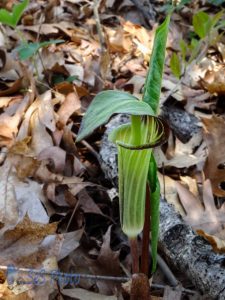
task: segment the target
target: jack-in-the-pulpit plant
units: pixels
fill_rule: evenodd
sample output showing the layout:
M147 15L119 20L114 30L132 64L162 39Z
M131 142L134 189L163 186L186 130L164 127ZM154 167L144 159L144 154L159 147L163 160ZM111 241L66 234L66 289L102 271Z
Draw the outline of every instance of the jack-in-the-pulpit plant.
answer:
M122 229L129 238L135 238L143 229L145 218L146 184L150 186L151 210L151 235L152 257L153 265L152 270L154 271L156 267L157 246L159 222L159 206L160 190L157 175L157 168L152 151L152 148L162 144L167 139L168 129L164 121L157 116L158 111L162 77L165 57L165 53L170 17L168 15L164 22L157 28L154 41L153 50L151 56L148 74L146 79L143 97L141 101L129 93L114 90L110 90L101 92L94 98L83 118L77 138L77 142L89 135L99 126L108 122L111 116L117 113L125 113L131 115L131 122L120 126L112 131L108 138L118 146L118 166L119 188L120 218Z

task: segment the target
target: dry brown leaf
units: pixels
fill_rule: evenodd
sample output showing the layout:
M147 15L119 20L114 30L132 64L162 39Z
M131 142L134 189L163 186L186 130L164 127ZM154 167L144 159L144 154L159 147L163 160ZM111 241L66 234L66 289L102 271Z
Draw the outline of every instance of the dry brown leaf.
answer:
M54 164L52 167L55 173L63 173L65 167L66 153L64 150L56 146L50 146L41 151L37 157L38 160L48 160Z
M158 166L162 166L164 163L164 166L173 166L179 168L184 168L192 166L197 164L201 165L205 162L207 154L206 151L206 146L202 140L202 136L200 132L197 134L193 135L193 137L185 144L181 142L178 138L176 138L175 143L174 149L169 153L171 157L167 158L166 156L160 148L158 148L154 151L156 160L158 165Z
M194 197L193 194L178 182L176 182L177 189L179 196L181 202L187 214L184 218L186 222L192 226L196 230L200 229L204 231L208 234L216 236L217 238L225 240L224 223L225 225L225 205L218 209L216 208L212 191L210 180L207 179L203 184L203 206L198 198Z
M36 156L38 155L45 149L53 146L53 141L50 135L47 131L45 127L45 125L43 125L40 119L38 110L36 110L32 115L30 119L31 137L32 135L31 148L32 150Z
M225 94L225 71L224 67L222 67L218 70L207 71L204 78L200 80L205 89L209 92L213 94L215 93L218 94Z
M1 227L10 228L16 225L18 221L19 217L18 205L15 193L12 172L11 173L12 167L10 160L6 160L4 164L0 169L0 229L3 228Z
M197 233L209 242L212 246L214 251L218 253L225 253L225 240L222 240L216 237L217 236L210 235L205 232L202 230L196 230Z
M110 248L111 232L111 226L110 226L105 234L103 238L103 243L97 259L98 260L90 260L90 267L94 274L104 275L115 276L121 276L122 270L121 272L119 257L119 251L112 251L111 246ZM107 283L99 281L97 283L100 293L106 294L109 295L113 293L115 289L115 283Z
M187 183L186 186L178 181L170 179L172 186L179 197L174 198L175 201L171 202L170 194L166 194L166 200L174 205L177 211L181 214L183 218L196 232L200 232L200 235L204 236L212 245L214 249L220 252L224 251L225 239L225 232L224 228L225 220L225 204L220 209L216 208L211 185L210 180L207 179L203 184L203 189L202 202L201 199L201 195L196 193L196 182L188 177L181 177L183 182ZM195 194L194 194L189 190L193 190ZM167 184L166 189L167 191Z
M8 96L13 94L19 91L23 86L23 78L20 78L17 80L12 84L8 84L8 88L4 90L0 91L0 97L4 96Z
M81 107L81 103L77 93L74 92L67 95L63 103L57 113L59 118L59 122L65 126L69 118L73 113L78 111Z
M91 300L89 299L96 300L116 300L119 298L116 296L112 296L104 295L96 293L79 288L74 288L76 289L63 289L61 292L63 295L68 296L75 299L84 300Z
M24 98L19 104L16 111L12 116L5 112L0 115L0 146L11 146L15 140L18 129L19 124L27 107L29 103L29 98L30 97L26 96Z
M47 126L45 127L47 128L53 132L56 128L55 121L55 116L52 98L51 91L47 91L38 98L39 104L38 110L39 118L39 119L43 125Z
M168 203L172 204L175 208L177 212L183 216L185 215L184 209L183 208L179 201L177 189L175 183L176 181L171 178L168 176L164 175L164 176L160 173L158 171L158 176L160 184L161 192L162 195L164 196ZM165 196L164 194L165 191Z
M205 176L210 179L212 183L213 193L220 197L225 197L225 156L223 150L225 146L225 122L222 117L212 116L212 119L202 119L204 125L206 130L205 135L205 141L208 147L208 157L204 168Z
M99 214L105 216L102 212L101 210L91 197L88 194L85 190L81 190L78 196L79 202L82 208L85 213L90 213ZM73 194L73 189L71 189L71 193ZM76 193L77 191L77 187L75 187ZM81 185L80 187L82 187Z

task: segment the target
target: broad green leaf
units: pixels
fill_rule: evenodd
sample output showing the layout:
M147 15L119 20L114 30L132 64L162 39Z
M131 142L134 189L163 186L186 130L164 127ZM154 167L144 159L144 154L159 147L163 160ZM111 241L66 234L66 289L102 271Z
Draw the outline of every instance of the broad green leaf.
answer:
M20 3L16 5L13 6L12 12L7 11L9 10L4 9L0 9L0 22L3 24L11 26L15 28L21 17L25 9L28 5L29 4L29 0L25 0Z
M156 177L156 188L153 194L152 192L150 197L151 205L151 244L152 264L152 273L154 273L156 269L157 259L157 247L158 243L159 227L159 215L160 195L160 187L158 179L158 177Z
M174 51L171 57L170 63L170 67L172 71L176 78L177 77L179 79L181 75L181 66L180 61L178 56Z
M35 55L40 48L48 46L52 44L56 44L64 42L64 40L50 40L50 41L30 43L24 43L22 44L18 47L16 48L17 52L18 50L19 58L21 61L26 60Z
M201 38L204 38L209 34L212 24L210 16L206 13L202 11L201 11L197 13L193 16L193 25L195 33Z
M140 117L135 117L135 121L136 129L130 124L121 125L120 127L113 130L109 137L110 140L117 144L118 148L118 163L119 185L120 218L122 229L130 238L137 236L142 230L144 225L145 211L146 184L149 171L149 164L154 167L153 173L157 172L156 171L154 163L150 164L150 160L152 152L151 148L160 141L163 142L163 127L160 119L153 117L147 117L143 119ZM142 133L141 135L137 135L138 131ZM138 129L137 127L138 122L140 127ZM150 184L153 186L154 182Z
M164 66L165 55L167 38L169 28L170 14L161 25L157 28L154 41L153 50L151 56L147 78L145 84L143 99L143 101L147 103L152 109L156 114L158 110L161 87L162 77Z
M101 92L95 97L90 105L87 110L85 115L82 120L82 121L76 141L80 141L85 137L91 134L95 129L104 124L107 123L110 118L113 115L117 113L125 113L133 115L154 115L153 110L145 102L140 101L135 97L127 93L114 90L110 90Z

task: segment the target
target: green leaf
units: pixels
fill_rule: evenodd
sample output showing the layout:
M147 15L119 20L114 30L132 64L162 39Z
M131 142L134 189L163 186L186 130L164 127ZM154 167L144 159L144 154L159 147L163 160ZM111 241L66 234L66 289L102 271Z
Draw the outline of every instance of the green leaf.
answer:
M0 9L0 22L3 24L11 26L15 28L21 17L24 11L28 5L29 4L29 0L25 0L20 3L16 5L13 6L12 12L7 11L9 10L4 9Z
M153 110L145 102L140 101L135 97L127 93L114 90L110 90L101 92L94 98L92 102L88 108L84 117L83 117L76 141L80 141L85 137L89 135L98 127L108 122L108 121L113 114L120 113L125 113L135 115L154 115Z
M162 77L164 66L165 55L166 49L166 45L170 19L170 15L168 15L164 22L157 28L154 41L153 50L151 56L148 73L146 81L144 90L143 101L147 103L152 109L156 114L158 110L161 87Z
M159 215L160 195L160 186L159 181L157 175L156 178L156 188L153 194L152 192L150 196L151 206L151 244L152 264L152 273L154 273L156 269L157 261L157 247L158 243L159 227Z
M224 9L220 11L211 18L211 26L214 27L215 27L220 20L223 16L224 14Z
M181 66L180 61L178 56L174 51L171 57L170 63L170 67L172 71L176 78L177 77L179 79L181 75Z
M27 43L23 43L18 47L16 48L17 52L18 50L19 58L21 61L26 60L35 55L40 48L48 46L52 44L56 44L64 42L64 40L52 40L43 42Z
M189 47L191 54L191 55L188 60L188 63L191 63L197 56L200 50L202 45L201 40L197 40L193 38L192 37L191 44L190 43Z
M151 244L152 266L152 273L154 273L156 269L157 259L157 246L158 242L159 226L159 214L160 192L160 187L158 178L157 173L157 166L153 153L152 153L149 166L148 177L148 181L150 189L150 193L151 213L150 211L151 217Z
M201 38L205 38L209 33L212 26L212 24L210 16L206 13L202 11L201 11L197 13L193 16L193 25L195 33Z
M182 38L180 41L180 45L182 60L184 62L186 62L186 57L188 45L187 44Z

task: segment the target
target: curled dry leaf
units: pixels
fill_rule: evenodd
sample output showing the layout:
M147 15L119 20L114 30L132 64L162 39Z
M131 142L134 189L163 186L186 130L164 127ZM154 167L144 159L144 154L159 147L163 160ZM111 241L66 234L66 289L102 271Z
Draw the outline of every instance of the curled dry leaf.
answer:
M25 96L21 101L18 106L16 112L12 116L5 112L0 115L0 146L11 146L13 143L16 137L18 130L19 123L20 123L24 113L29 103L29 97Z
M59 118L59 122L65 126L69 118L74 112L78 111L81 107L81 103L77 93L73 92L75 93L69 93L66 97L63 103L57 113Z
M42 124L46 126L46 128L47 128L53 132L56 128L55 121L55 116L52 98L51 91L47 91L38 98L39 105L38 110L39 118Z
M203 79L201 79L201 82L204 88L209 92L213 94L215 93L218 94L225 94L225 71L223 66L217 70L207 71Z
M211 180L212 184L213 192L216 196L221 197L225 197L225 156L224 152L225 146L225 120L221 117L214 116L210 119L201 119L205 127L205 141L208 147L208 157L204 168L205 176Z
M4 231L6 228L10 228L16 225L18 221L19 216L18 205L15 193L13 178L11 170L12 170L12 166L9 160L6 160L2 167L0 167L0 229L5 226Z
M61 173L63 172L65 167L66 153L65 151L57 146L50 146L41 151L37 157L38 160L48 160L53 161L54 166L53 167L54 171L57 173Z

